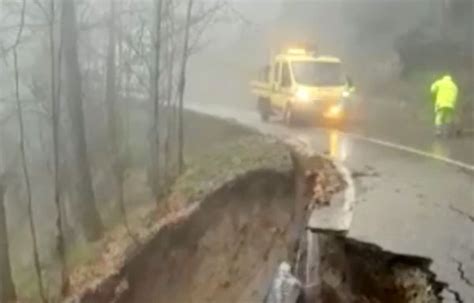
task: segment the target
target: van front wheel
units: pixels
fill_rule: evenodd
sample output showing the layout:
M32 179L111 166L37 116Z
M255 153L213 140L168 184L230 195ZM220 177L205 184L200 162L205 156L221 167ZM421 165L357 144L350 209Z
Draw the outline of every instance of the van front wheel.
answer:
M295 112L292 108L290 104L288 104L285 109L284 114L284 124L290 127L295 126L297 122L297 117Z
M263 98L259 98L258 103L258 110L262 121L267 122L269 119L271 113L270 104L268 100Z

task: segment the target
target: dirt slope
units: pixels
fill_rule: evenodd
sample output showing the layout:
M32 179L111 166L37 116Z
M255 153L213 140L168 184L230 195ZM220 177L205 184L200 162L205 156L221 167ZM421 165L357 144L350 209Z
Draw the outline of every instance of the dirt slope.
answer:
M71 302L103 303L108 302L165 302L169 303L192 302L260 302L265 295L274 272L279 262L289 259L296 241L296 226L305 226L296 220L295 210L304 206L295 202L295 182L292 162L288 148L271 139L253 135L223 145L191 161L186 172L177 180L168 199L156 211L161 215L169 213L172 218L164 223L152 216L145 225L151 232L141 233L139 249L132 244L124 250L125 257L118 257L113 269L97 281L79 288Z
M151 242L126 268L130 288L126 295L118 302L177 302L255 302L262 301L268 282L279 261L286 259L289 253L289 232L293 205L291 180L288 175L270 171L258 171L239 179L218 191L205 200L201 207L186 220L166 227Z

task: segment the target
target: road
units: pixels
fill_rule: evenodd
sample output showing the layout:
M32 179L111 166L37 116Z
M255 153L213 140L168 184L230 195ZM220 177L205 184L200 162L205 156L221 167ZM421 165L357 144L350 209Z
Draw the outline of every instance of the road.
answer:
M256 112L250 109L234 108L212 105L190 105L189 108L212 115L235 120L240 123L257 129L263 133L276 136L283 139L291 138L304 142L316 152L327 155L345 166L352 174L355 186L355 202L348 237L378 245L384 249L396 253L426 257L433 260L431 269L437 275L439 280L447 283L450 287L442 294L446 302L469 303L474 302L474 156L472 138L463 138L444 140L435 140L429 130L421 129L402 121L397 124L389 124L393 116L387 115L386 119L371 119L366 117L366 123L353 128L353 134L336 130L306 127L288 129L278 121L267 123L261 122Z

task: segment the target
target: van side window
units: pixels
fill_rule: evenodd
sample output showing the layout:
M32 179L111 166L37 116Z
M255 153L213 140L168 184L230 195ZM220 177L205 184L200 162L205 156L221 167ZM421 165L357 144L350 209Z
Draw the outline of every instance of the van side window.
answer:
M276 62L274 65L273 72L274 73L273 77L273 81L276 83L280 84L281 82L281 64L280 62Z
M259 70L258 75L258 79L265 82L270 81L270 74L271 70L269 65L266 65Z
M270 79L270 67L271 66L267 65L263 68L261 76L261 80L265 81L266 82L270 80L269 77Z
M289 67L288 63L284 63L282 67L282 77L281 86L284 87L290 87L292 83L290 74Z

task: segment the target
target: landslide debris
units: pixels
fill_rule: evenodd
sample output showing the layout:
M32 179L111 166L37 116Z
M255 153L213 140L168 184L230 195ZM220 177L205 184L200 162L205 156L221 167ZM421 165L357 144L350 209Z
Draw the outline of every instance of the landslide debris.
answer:
M106 302L127 303L174 303L263 302L279 264L284 261L291 262L297 276L304 284L305 294L297 303L438 303L442 286L428 270L429 261L421 258L391 254L375 246L345 238L341 235L331 236L315 233L318 252L317 265L307 263L308 245L305 229L308 212L328 205L332 193L343 189L345 185L332 165L322 158L302 159L291 157L286 147L262 136L249 136L224 145L190 162L187 170L176 182L169 197L157 213L169 215L162 220L156 220L157 216L147 217L145 232L139 233L142 245L125 249L114 270L93 285L83 288L71 302L102 303ZM320 282L315 288L311 281L307 281L309 267Z
M264 296L276 267L292 253L294 234L290 232L295 225L302 226L303 222L296 222L294 197L295 191L292 160L287 148L273 140L258 136L250 136L221 146L191 161L187 170L176 182L169 197L157 212L169 215L159 221L155 215L142 220L146 230L138 233L142 245L123 248L122 258L115 257L115 269L92 284L81 287L70 302L251 302L258 302ZM106 254L101 260L108 259Z

